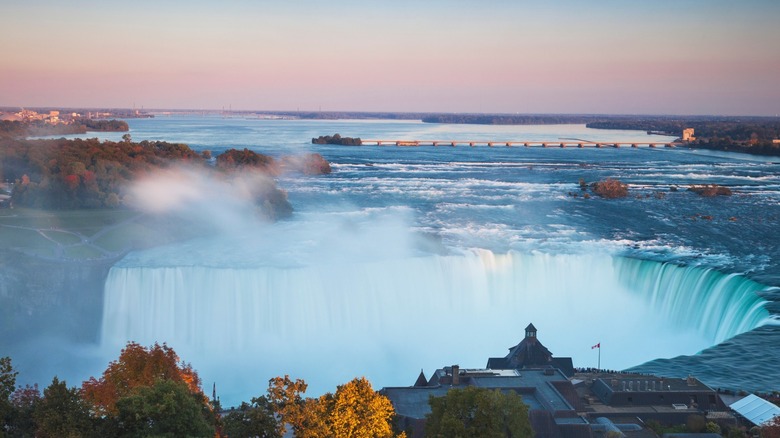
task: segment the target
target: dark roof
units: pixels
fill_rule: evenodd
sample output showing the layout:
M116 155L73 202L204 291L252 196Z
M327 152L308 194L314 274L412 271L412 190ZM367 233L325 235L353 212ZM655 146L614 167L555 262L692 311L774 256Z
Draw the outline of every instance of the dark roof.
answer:
M421 372L413 386L416 387L427 386L428 384L427 378L426 378L422 369L421 368Z
M522 368L523 366L546 365L550 363L552 358L552 353L545 347L534 337L526 337L514 347L510 348L509 353L505 358L509 366L513 368Z
M565 376L570 377L574 376L575 371L573 366L572 357L561 357L559 358L552 358L552 366L562 371Z
M533 324L532 323L528 323L530 324L526 327L525 331L528 332L530 331L537 332L537 330Z

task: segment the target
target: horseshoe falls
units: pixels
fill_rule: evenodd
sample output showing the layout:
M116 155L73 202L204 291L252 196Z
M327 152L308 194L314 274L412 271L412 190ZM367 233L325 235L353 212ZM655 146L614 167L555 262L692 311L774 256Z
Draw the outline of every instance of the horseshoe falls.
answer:
M112 267L105 282L100 348L111 359L128 340L144 343L166 342L199 371L206 385L216 381L222 399L230 405L263 393L269 378L286 374L306 380L315 395L363 374L377 387L411 385L422 367L427 373L448 363L476 369L520 340L529 321L537 327L541 340L556 356L571 356L576 367L596 367L598 352L589 347L600 342L602 368L635 370L682 377L692 374L715 387L765 391L777 390L780 372L771 364L779 359L780 326L776 325L780 298L780 237L774 231L780 221L780 165L766 158L683 149L546 149L498 147L353 147L307 144L310 138L337 132L343 136L404 139L547 140L574 138L603 141L648 141L645 132L592 130L578 125L536 126L472 126L427 124L410 121L298 121L221 119L214 116L130 120L133 139L157 139L187 143L196 150L244 147L274 156L295 152L318 152L332 164L333 174L318 176L289 175L278 178L295 210L291 219L268 225L246 217L246 211L207 198L198 208L169 212L197 222L214 223L213 231L180 243L130 253ZM629 197L610 200L582 196L579 181L591 182L613 177L629 184ZM726 184L735 195L706 199L684 189L691 184Z

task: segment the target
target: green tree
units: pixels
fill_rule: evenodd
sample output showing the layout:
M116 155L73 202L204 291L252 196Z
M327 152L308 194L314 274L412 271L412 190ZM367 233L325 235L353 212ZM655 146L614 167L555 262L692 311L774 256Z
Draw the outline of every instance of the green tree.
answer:
M132 394L119 399L116 403L117 413L116 419L117 423L116 430L118 436L127 437L155 436L162 437L205 437L214 436L213 417L204 396L197 394L193 394L185 383L171 380L159 379L152 386L139 388Z
M505 393L500 391L474 387L467 387L463 389L452 389L443 397L431 397L429 401L432 411L426 418L425 436L438 438L451 437L470 438L529 437L533 436L528 415L528 409L518 394L512 391Z
M73 437L82 437L89 436L94 431L94 423L92 422L88 406L81 397L78 388L68 388L66 382L54 377L52 383L44 391L43 398L36 403L33 413L33 419L36 426L36 437L48 438Z
M274 412L273 407L267 397L261 396L262 397L252 398L251 403L242 402L240 406L226 415L222 418L223 426L222 430L229 438L247 438L251 437L268 438L276 438L281 437L278 431L278 427Z
M2 357L0 360L0 436L3 436L3 432L10 423L13 411L10 399L15 390L17 372L13 370L12 362L10 357Z

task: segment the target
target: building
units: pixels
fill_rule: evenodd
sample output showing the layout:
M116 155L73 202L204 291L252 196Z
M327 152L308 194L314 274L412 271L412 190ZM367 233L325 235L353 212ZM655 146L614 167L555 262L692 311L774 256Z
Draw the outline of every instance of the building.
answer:
M694 128L687 128L683 129L682 137L682 141L687 142L695 141L694 132Z
M450 389L471 386L490 389L497 389L504 392L513 391L520 395L524 403L528 405L531 424L537 436L590 437L590 426L587 420L578 414L578 409L582 408L575 390L568 378L559 371L551 368L516 370L461 369L455 365L436 370L430 380L426 381L422 372L414 386L383 388L380 392L390 400L394 407L399 428L406 431L414 438L423 436L425 418L431 411L428 398L445 396Z
M690 415L699 415L722 425L730 425L735 423L735 418L730 413L716 391L692 376L685 379L660 377L651 375L614 373L601 375L588 376L575 386L582 397L586 415L590 418L603 417L620 424L638 418L645 422L651 420L664 424L685 424Z
M446 395L450 389L471 386L517 392L528 406L531 424L539 437L591 437L591 425L580 413L583 408L577 392L569 379L574 373L571 358L553 358L551 352L538 340L536 328L530 323L525 330L525 336L521 342L510 348L506 357L490 358L485 369L461 369L457 364L436 370L428 380L422 371L413 386L383 388L380 392L389 398L395 409L398 426L403 430L409 431L411 437L422 437L426 416L430 413L429 396L440 397ZM561 367L570 373L565 373Z
M428 398L445 396L450 389L471 386L517 392L529 409L529 420L537 438L588 438L605 436L626 437L656 436L645 428L645 422L653 420L663 424L685 424L690 415L699 415L723 425L734 425L735 419L715 391L693 377L682 379L623 373L575 373L571 358L557 358L539 341L537 329L530 323L526 328L523 340L511 348L506 356L488 359L486 369L462 369L457 365L447 366L436 370L428 380L422 370L412 387L386 387L379 391L393 403L396 414L397 426L414 438L423 436L426 417L431 411Z
M486 368L491 369L515 369L520 370L526 368L542 368L547 367L561 370L568 377L573 376L574 372L572 360L570 357L560 358L554 358L549 350L538 340L537 331L533 324L529 324L525 330L525 336L521 342L514 346L509 348L509 352L505 357L495 358L489 358L487 363Z

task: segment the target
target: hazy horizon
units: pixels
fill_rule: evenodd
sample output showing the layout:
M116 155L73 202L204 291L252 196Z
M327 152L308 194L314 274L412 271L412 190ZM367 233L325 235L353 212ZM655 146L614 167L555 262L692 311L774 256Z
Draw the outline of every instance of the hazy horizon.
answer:
M441 112L454 113L741 115L773 116L780 113L780 29L773 23L780 15L780 3L769 0L751 0L737 3L721 0L658 1L650 3L604 1L593 4L568 0L552 3L496 0L487 4L467 0L418 2L363 2L348 0L324 3L308 0L286 3L235 1L110 2L41 0L6 4L0 22L0 107L139 108L253 111Z

